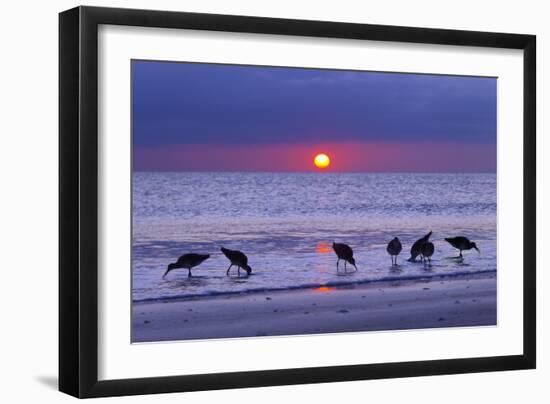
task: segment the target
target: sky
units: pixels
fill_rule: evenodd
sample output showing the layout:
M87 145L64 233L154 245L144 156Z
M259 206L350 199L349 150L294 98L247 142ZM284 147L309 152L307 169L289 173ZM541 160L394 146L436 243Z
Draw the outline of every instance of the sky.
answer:
M322 171L345 172L496 172L496 113L497 79L493 78L254 66L145 61L133 60L132 65L132 117L133 161L134 171L321 171L312 164L316 153L326 153L331 159L331 165Z

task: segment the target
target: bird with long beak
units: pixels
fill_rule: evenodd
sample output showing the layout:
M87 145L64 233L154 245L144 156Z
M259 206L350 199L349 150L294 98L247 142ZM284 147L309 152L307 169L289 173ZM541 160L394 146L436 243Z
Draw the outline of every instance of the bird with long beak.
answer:
M199 265L211 256L207 254L202 254L188 253L190 254L185 254L180 257L175 263L170 263L167 268L166 272L164 273L163 278L171 271L175 269L180 268L188 269L188 277L192 277L191 269Z
M230 265L226 272L226 275L229 276L229 273L232 266L237 266L238 274L240 278L240 270L241 268L245 270L248 276L252 272L252 268L248 264L248 258L245 254L240 251L236 250L232 250L222 247L221 248L222 253L227 257L231 264Z
M422 248L425 243L429 241L430 236L432 235L432 231L431 231L424 236L416 241L412 246L410 251L411 257L407 260L410 262L415 262L417 257L422 254Z
M463 259L462 251L473 249L474 249L479 253L481 252L480 251L475 242L470 241L468 238L461 236L456 236L458 237L446 238L444 239L455 248L460 250L459 257L461 259Z
M353 250L347 244L341 243L335 243L334 241L332 246L334 251L338 258L337 263L337 273L339 270L339 261L344 259L344 271L347 272L346 262L354 266L356 272L357 270L355 260L353 256Z

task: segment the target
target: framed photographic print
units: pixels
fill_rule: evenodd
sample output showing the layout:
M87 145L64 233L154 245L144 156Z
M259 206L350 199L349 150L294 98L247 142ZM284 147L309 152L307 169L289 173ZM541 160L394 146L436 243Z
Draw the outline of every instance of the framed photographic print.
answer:
M535 368L535 314L535 36L526 35L189 13L80 7L60 13L60 390L79 398Z

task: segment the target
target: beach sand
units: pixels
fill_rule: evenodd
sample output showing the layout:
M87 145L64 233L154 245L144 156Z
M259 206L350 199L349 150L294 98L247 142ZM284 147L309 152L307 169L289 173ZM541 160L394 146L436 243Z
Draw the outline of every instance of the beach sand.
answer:
M263 292L196 298L185 300L133 304L133 342L140 342L242 337L309 334L446 327L496 325L496 274L467 278L446 278L380 283L375 282L353 287L325 288Z

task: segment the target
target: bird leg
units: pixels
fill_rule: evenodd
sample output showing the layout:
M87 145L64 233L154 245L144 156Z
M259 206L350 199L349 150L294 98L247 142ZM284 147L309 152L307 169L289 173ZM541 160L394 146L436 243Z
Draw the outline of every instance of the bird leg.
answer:
M229 276L229 272L230 270L233 265L232 263L227 270L226 272L226 276Z
M189 268L188 271L188 278L192 277L191 270L191 268Z
M347 261L344 260L344 270L346 274L347 272Z
M240 277L240 268L242 267L238 266L238 277Z
M338 257L337 264L337 274L339 271L339 263L340 259Z

